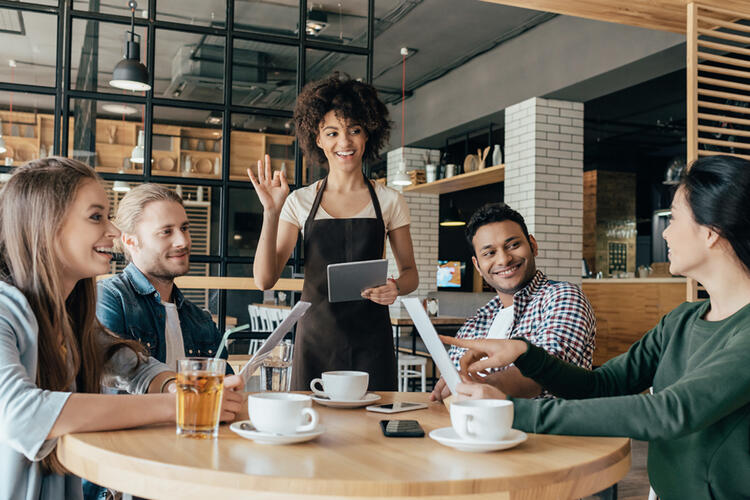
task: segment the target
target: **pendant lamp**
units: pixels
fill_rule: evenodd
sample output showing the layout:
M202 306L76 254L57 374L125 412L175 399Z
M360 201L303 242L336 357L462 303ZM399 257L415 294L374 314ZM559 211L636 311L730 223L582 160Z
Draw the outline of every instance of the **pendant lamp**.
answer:
M140 35L135 33L134 26L135 9L137 8L137 1L131 0L127 3L131 11L131 30L126 35L130 34L130 39L125 41L125 51L124 58L115 67L113 71L112 79L109 84L114 87L126 90L137 91L147 91L151 89L149 82L149 75L147 69L140 61Z
M133 149L131 153L130 162L133 164L144 164L144 151L145 135L143 130L139 130L138 135L137 145Z
M0 154L7 152L7 148L4 139L2 135L2 122L0 119Z
M397 172L391 181L392 186L408 186L412 184L411 178L405 171L405 165L406 161L404 157L405 137L405 61L408 54L408 48L404 47L400 50L402 57L402 92L401 109L402 113L401 136L401 161Z
M443 227L455 227L464 226L466 223L462 218L459 211L455 206L452 199L449 201L449 205L445 217L440 220L439 225Z

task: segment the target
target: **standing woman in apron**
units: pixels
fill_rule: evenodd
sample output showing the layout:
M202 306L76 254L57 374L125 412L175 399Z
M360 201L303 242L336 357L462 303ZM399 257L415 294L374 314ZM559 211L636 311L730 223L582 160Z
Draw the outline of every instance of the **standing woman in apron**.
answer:
M394 190L365 178L362 168L363 160L377 158L389 135L388 111L372 85L334 75L323 80L309 83L298 96L294 113L297 139L309 163L328 164L328 176L289 195L289 187L283 170L271 173L269 156L258 162L257 178L249 168L247 172L264 207L263 224L254 262L254 280L261 289L269 289L277 282L297 242L298 234L302 230L305 252L305 273L302 300L311 302L312 306L298 324L292 378L292 390L308 390L310 381L326 370L356 370L369 372L369 390L397 390L396 365L388 307L400 295L408 294L417 288L418 279L409 227L410 222L408 208L402 195ZM363 291L361 301L334 303L328 301L327 265L337 263L379 259L384 257L387 234L400 273L397 279L389 279L385 285Z

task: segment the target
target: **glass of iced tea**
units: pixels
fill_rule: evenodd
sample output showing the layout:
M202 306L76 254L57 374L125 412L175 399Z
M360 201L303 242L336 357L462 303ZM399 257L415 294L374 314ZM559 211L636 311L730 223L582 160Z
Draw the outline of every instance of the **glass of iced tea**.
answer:
M224 359L210 358L190 358L177 360L177 414L176 431L178 435L199 438L215 438L218 434L219 418L223 392L223 384L226 367Z

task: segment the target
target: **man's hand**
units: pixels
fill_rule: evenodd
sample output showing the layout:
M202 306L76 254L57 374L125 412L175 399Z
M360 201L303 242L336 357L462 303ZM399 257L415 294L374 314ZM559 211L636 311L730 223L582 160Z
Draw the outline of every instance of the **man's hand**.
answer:
M461 372L473 378L479 373L492 368L501 368L510 365L522 354L526 352L527 344L520 340L496 339L485 339L473 340L461 339L440 335L442 343L468 349L460 360Z
M507 399L506 394L491 385L467 381L466 380L456 386L457 393L456 398L457 401L469 399Z
M242 408L243 396L241 392L244 387L244 380L239 375L230 375L225 377L224 382L224 392L222 400L222 405L220 418L221 422L230 422L234 420Z
M441 402L445 399L450 396L451 393L443 377L441 377L436 384L430 396L430 401L434 401Z

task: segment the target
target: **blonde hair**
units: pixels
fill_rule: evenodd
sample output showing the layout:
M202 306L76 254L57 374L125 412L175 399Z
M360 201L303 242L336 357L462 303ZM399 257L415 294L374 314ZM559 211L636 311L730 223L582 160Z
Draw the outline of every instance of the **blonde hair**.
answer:
M160 201L166 201L175 202L183 206L183 200L177 193L162 185L150 183L146 183L137 186L131 190L120 200L115 218L114 223L123 233L134 234L137 226L142 216L146 206L150 203ZM125 254L128 260L131 260L131 256L120 240L115 240L115 248Z
M126 345L138 353L146 352L137 342L123 340L106 330L96 318L96 289L94 277L79 280L66 298L61 278L62 274L56 238L80 187L87 182L102 182L92 168L78 161L60 157L50 157L30 162L16 169L0 193L0 279L14 286L22 292L29 303L38 324L38 356L36 384L40 388L53 391L69 391L75 382L77 392L100 393L105 362L120 348ZM47 472L64 473L65 469L58 461L54 452L43 459L42 466ZM101 334L110 337L110 342L102 344Z

